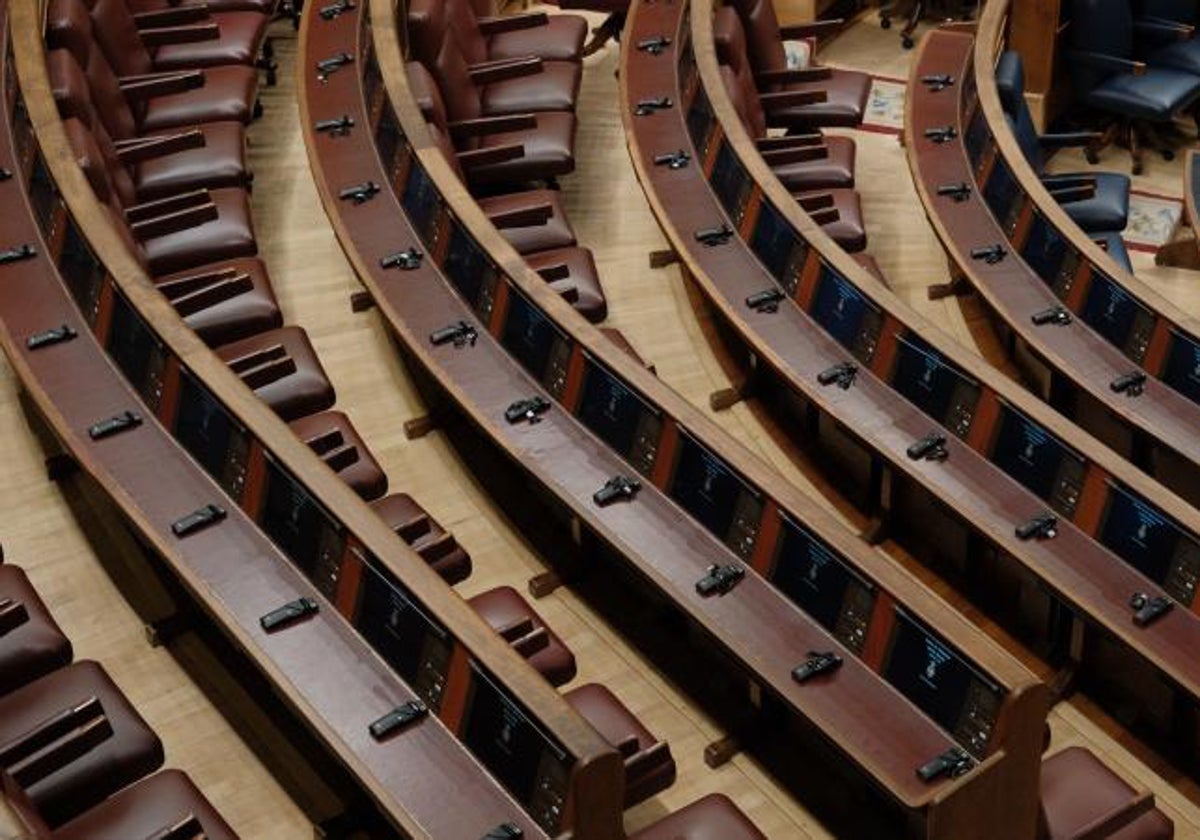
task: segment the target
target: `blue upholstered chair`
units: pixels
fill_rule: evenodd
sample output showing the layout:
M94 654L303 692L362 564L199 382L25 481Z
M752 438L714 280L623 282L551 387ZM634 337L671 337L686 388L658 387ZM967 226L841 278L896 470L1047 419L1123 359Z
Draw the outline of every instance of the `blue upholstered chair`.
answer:
M1001 104L1024 155L1046 187L1081 228L1090 233L1123 231L1128 218L1130 181L1127 176L1110 172L1075 173L1047 176L1044 172L1043 149L1084 145L1096 136L1090 133L1038 135L1024 96L1024 77L1022 59L1016 52L1008 51L1001 56L996 69L996 78Z
M1166 67L1200 76L1200 41L1195 36L1194 26L1197 22L1198 12L1195 0L1142 0L1135 8L1135 21L1140 49L1138 54L1152 67Z
M1067 29L1069 45L1065 55L1077 103L1112 117L1115 121L1106 129L1103 140L1088 146L1088 162L1097 163L1100 148L1115 140L1131 149L1134 175L1142 171L1141 145L1145 137L1169 159L1172 155L1157 137L1154 126L1171 124L1176 115L1193 108L1200 93L1200 76L1166 67L1151 67L1135 58L1134 19L1128 0L1073 0L1071 22Z

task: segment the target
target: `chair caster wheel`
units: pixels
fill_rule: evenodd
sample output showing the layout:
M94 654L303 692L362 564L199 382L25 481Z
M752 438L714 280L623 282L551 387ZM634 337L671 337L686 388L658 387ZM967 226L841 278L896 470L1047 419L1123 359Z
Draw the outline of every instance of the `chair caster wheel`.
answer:
M1174 160L1175 156L1175 152L1172 150L1162 150L1161 155L1164 161L1170 161Z
M1085 157L1088 163L1092 165L1096 165L1099 161L1099 157L1098 153L1094 151L1089 150L1085 152Z
M912 49L914 45L914 40L910 37L906 36L902 38L902 47L907 50Z
M886 30L890 29L892 24L891 19L887 17L882 17L880 20L880 25L881 29Z
M1140 164L1135 164L1132 168L1132 174L1137 177L1143 173L1143 166Z

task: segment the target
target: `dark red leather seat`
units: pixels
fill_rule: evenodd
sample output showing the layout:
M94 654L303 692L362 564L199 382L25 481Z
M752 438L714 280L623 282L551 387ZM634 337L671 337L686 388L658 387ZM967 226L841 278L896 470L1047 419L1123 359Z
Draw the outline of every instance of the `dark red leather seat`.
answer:
M1132 818L1124 827L1104 836L1109 840L1171 840L1174 835L1174 824L1160 811L1152 807L1138 816L1130 809L1137 798L1137 792L1087 750L1081 747L1069 747L1043 760L1040 779L1041 810L1046 840L1076 840L1085 829L1098 827L1104 821L1123 813Z
M263 401L283 419L292 420L330 408L335 402L335 392L307 336L300 327L289 326L263 333L216 348L215 352Z
M867 74L853 71L823 68L827 76L816 81L758 85L762 90L823 91L826 95L826 101L772 110L770 116L772 125L801 130L829 126L855 127L861 124L872 81ZM755 74L785 71L787 66L781 31L772 0L732 0L730 5L735 9L743 27L748 45L746 53Z
M590 322L596 323L605 320L607 313L607 304L592 252L585 248L571 247L539 252L527 255L525 259L530 268L544 275L550 275L546 282ZM565 276L556 276L565 270Z
M280 0L206 0L205 4L212 12L239 11L253 11L268 15L275 15ZM173 8L176 4L176 0L127 0L130 8L134 13Z
M188 271L154 278L155 285L174 306L189 327L209 346L217 346L283 326L282 313L268 278L265 265L258 258L244 258Z
M574 678L577 672L574 656L557 635L552 632L528 602L512 587L501 586L472 597L468 602L487 624L503 638L554 686L561 686Z
M768 840L724 794L710 794L671 814L648 827L629 835L629 840Z
M238 840L237 835L197 788L187 775L177 770L165 770L147 778L124 790L53 832L46 840L140 840L157 837L159 833L190 818L197 822L204 840Z
M352 489L363 499L369 501L382 497L387 492L388 478L344 412L337 411L325 411L292 421L289 425L293 432L307 445Z
M0 698L0 764L15 775L21 759L33 752L40 736L44 745L52 741L44 733L57 731L48 721L75 707L88 709L69 724L91 723L97 737L83 753L27 784L21 783L34 806L51 827L60 825L88 810L110 795L161 767L164 758L161 742L97 662L85 661L62 668ZM71 731L60 724L56 727L64 734ZM84 705L93 697L98 705ZM94 713L103 715L102 727Z
M486 215L493 220L505 240L519 253L524 255L546 250L576 245L575 233L566 215L560 192L555 190L541 189L523 191L516 193L478 198L477 203ZM504 225L504 215L519 213L530 208L548 205L551 213L544 223Z
M834 189L793 195L802 208L821 225L823 231L846 251L852 253L860 251L866 247L867 239L859 195L852 189ZM824 221L821 214L836 215L832 220Z
M612 746L620 752L625 762L625 808L631 807L669 787L676 779L676 767L667 743L654 737L606 686L594 683L589 683L565 693L564 698Z
M447 14L467 60L472 63L537 56L549 60L580 62L587 31L587 21L580 16L563 14L546 15L543 23L535 23L541 15L508 15L500 17L478 17L470 0L447 0Z
M0 566L0 695L4 695L70 663L73 655L71 643L63 633L30 583L24 571L16 566Z
M472 563L469 555L449 532L438 523L407 493L398 493L387 496L372 503L371 507L377 515L428 563L430 567L451 585L467 579L472 572Z
M506 71L498 76L471 63L449 23L445 0L413 0L407 12L409 39L413 56L439 78L452 120L471 118L457 115L461 106L478 109L474 116L572 110L577 100L582 72L581 63L566 61L541 61L540 65L521 71ZM484 74L482 82L476 80L481 70ZM497 65L485 65L494 70Z

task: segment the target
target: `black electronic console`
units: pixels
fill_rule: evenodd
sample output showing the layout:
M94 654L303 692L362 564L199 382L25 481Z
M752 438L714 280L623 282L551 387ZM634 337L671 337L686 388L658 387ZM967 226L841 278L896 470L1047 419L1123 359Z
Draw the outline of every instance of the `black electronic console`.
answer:
M475 327L463 319L436 330L430 334L430 340L433 345L440 346L451 342L455 348L461 348L465 346L475 346L478 337L478 333Z
M1150 596L1144 593L1138 592L1133 595L1130 600L1130 606L1135 611L1133 617L1134 623L1140 627L1148 626L1169 612L1174 608L1174 602L1164 596Z
M957 137L957 129L953 126L947 125L945 126L935 127L929 128L924 131L924 137L939 145L945 143Z
M32 258L36 256L37 252L32 245L26 244L22 244L11 249L0 251L0 265L24 260Z
M1110 386L1111 390L1117 393L1123 393L1132 397L1140 396L1143 392L1147 380L1147 376L1145 372L1138 370L1119 376L1110 382Z
M88 431L89 437L93 440L100 440L137 427L141 425L143 421L140 415L133 411L127 410L119 414L89 426Z
M26 347L32 351L68 341L76 337L77 333L72 327L64 323L59 327L46 330L30 335L26 341Z
M1015 534L1020 540L1041 539L1051 539L1057 535L1058 518L1050 513L1043 513L1035 516L1015 528Z
M745 302L748 307L759 313L774 313L778 311L779 304L786 296L780 288L769 288L745 297Z
M722 224L717 227L700 229L694 232L694 239L707 247L713 247L727 243L731 239L734 234L733 230L728 224Z
M852 363L843 362L821 371L818 375L818 381L823 387L832 384L836 384L844 390L849 389L857 376L858 366Z
M644 99L637 102L634 112L636 116L646 116L656 111L670 108L672 105L672 100L666 96Z
M970 257L975 260L981 260L990 265L994 265L1002 261L1007 254L1007 250L999 243L991 245L974 248L970 251Z
M175 536L182 538L225 519L227 515L224 509L214 504L208 504L172 523L171 528Z
M948 197L954 201L960 203L967 200L970 197L971 189L970 185L965 182L957 182L959 183L944 184L937 187L936 191L939 196Z
M480 838L480 840L518 840L524 836L524 832L517 826L511 823L501 823Z
M381 740L393 733L425 717L428 713L428 707L419 700L410 700L399 706L390 712L371 723L369 727L370 733L375 740Z
M385 269L396 268L405 271L411 271L420 267L424 257L423 253L414 247L390 254L380 259L380 266Z
M641 488L641 482L636 479L623 475L616 475L605 482L604 486L593 494L593 499L596 504L603 507L621 499L632 500Z
M308 616L316 614L319 610L319 605L317 601L306 597L302 597L286 604L260 617L260 624L264 631L271 632L284 628Z
M505 418L511 425L525 420L532 425L541 422L541 415L550 409L551 405L547 400L539 395L514 401L505 409Z
M907 447L906 454L910 459L915 460L941 461L948 458L949 452L946 447L947 441L946 436L937 432L930 432Z
M745 567L737 564L726 564L724 565L713 565L708 568L705 576L698 581L695 586L697 592L705 598L715 594L724 595L731 591L745 576L746 572Z
M356 204L362 204L369 200L379 193L381 187L373 181L367 181L362 183L351 185L340 190L339 195L339 199L344 200L349 200Z
M1041 326L1049 324L1063 326L1071 324L1073 319L1070 311L1060 305L1056 306L1036 312L1031 316L1031 320L1034 325Z
M792 678L799 683L803 683L821 674L830 673L839 668L843 663L842 657L834 652L821 652L809 651L809 658L792 670Z
M945 776L952 778L960 777L972 769L975 765L974 761L965 750L958 747L952 747L917 769L917 776L927 783Z
M685 149L680 149L676 151L657 155L653 159L655 166L665 166L669 169L676 170L681 169L687 166L691 156Z

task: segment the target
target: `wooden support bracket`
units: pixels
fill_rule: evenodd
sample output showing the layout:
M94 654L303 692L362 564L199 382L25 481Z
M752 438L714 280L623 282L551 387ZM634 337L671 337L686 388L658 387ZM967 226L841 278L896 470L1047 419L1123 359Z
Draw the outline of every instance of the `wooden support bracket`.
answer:
M413 440L421 438L425 436L436 429L439 425L436 415L431 413L412 418L404 422L403 427L404 433L407 440Z
M557 572L549 571L534 576L528 580L528 590L531 596L539 600L550 594L564 584L562 580Z
M673 249L663 249L649 252L649 267L652 269L660 269L679 262L679 255Z
M866 542L872 546L876 546L888 539L890 528L889 524L885 518L878 516L871 519L863 529L860 536Z
M753 395L753 387L750 380L745 380L730 387L711 392L709 396L709 404L711 409L715 411L724 411Z
M947 283L934 284L928 287L927 294L929 300L934 301L950 297L961 297L973 293L973 289L969 283L961 277L957 277Z
M48 456L44 460L48 479L56 483L66 480L76 473L80 465L71 455L61 453Z
M176 612L146 624L144 628L147 641L151 647L159 647L169 645L172 641L191 629L191 625L184 612Z
M710 743L704 748L704 762L709 767L715 769L729 762L741 749L740 745L737 739L731 736L726 736Z
M1200 243L1193 233L1184 238L1175 240L1162 245L1155 254L1155 264L1160 266L1181 268L1195 270L1200 269Z
M359 291L351 294L350 299L352 313L359 313L367 311L375 307L375 301L368 291Z

